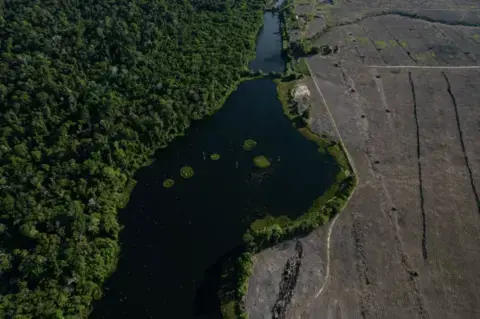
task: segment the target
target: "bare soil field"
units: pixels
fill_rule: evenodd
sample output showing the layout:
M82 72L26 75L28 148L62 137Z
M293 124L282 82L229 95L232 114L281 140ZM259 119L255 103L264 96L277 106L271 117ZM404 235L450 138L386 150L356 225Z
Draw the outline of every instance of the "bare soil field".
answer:
M428 1L416 0L403 1L393 0L345 0L339 1L340 7L355 8L396 8L413 9L411 8L420 9L431 9L435 10L439 9L462 10L474 10L480 8L478 1L472 0L432 0Z
M306 237L274 247L258 254L249 285L246 303L250 319L268 318L480 318L480 199L480 28L456 23L459 10L474 9L475 1L409 1L410 8L442 9L441 13L449 22L435 22L390 13L363 18L359 21L331 27L316 38L316 42L340 46L336 55L310 57L307 61L312 73L312 82L307 85L316 93L312 102L312 129L331 132L343 141L353 160L360 183L345 210L326 227L318 229ZM337 3L337 7L378 6L400 7L409 10L406 2L350 0ZM297 245L302 246L299 270L289 272L295 280L287 276L289 285L284 284L288 258L294 258Z

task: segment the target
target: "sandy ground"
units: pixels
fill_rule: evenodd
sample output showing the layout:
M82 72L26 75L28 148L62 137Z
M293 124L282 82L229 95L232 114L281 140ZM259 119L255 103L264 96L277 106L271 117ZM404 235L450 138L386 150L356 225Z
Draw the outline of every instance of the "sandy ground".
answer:
M315 79L308 87L317 94L313 108L314 130L332 129L332 124L321 124L329 121L320 92L324 97L341 136L354 162L360 182L355 194L332 228L330 250L326 250L328 227L324 227L299 240L303 246L302 263L293 295L282 316L272 316L272 308L278 297L282 271L288 258L293 254L294 241L259 253L250 282L246 305L251 318L480 318L480 213L478 196L480 187L480 69L475 67L480 56L480 28L445 25L399 17L374 17L358 23L340 27L325 34L319 41L335 42L343 45L338 55L327 57L315 56L307 60ZM325 283L327 255L330 254L330 273ZM398 44L403 41L409 42L405 48ZM458 66L475 66L471 68L454 68ZM468 1L458 7L470 5Z

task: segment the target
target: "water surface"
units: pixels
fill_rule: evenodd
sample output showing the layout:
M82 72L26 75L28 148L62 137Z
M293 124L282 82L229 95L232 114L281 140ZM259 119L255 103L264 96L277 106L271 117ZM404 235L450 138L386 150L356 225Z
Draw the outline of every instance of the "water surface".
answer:
M254 70L261 70L265 72L271 72L271 71L284 73L285 63L282 56L282 42L280 30L280 22L278 12L266 12L264 15L264 24L259 33L256 44L256 58L249 65L250 68Z
M138 183L133 192L128 206L119 213L120 221L125 227L121 234L122 253L117 270L106 283L104 298L95 304L92 318L187 318L220 318L219 305L216 295L218 287L219 261L242 243L242 237L252 221L267 214L276 216L287 215L293 218L306 211L314 200L331 184L338 169L332 158L318 152L315 143L307 140L293 128L291 122L283 115L281 105L276 96L276 86L269 78L243 82L227 100L223 108L214 115L192 125L187 136L176 139L168 148L160 152L155 163L139 171L136 175ZM265 13L266 24L257 47L257 59L252 62L252 68L268 71L283 71L284 66L279 45L281 37L267 21L279 21L270 13ZM254 166L252 158L257 155L265 155L272 164L268 169L259 169ZM184 164L193 167L195 174L191 179L181 178L179 171ZM245 139L254 139L259 143L252 152L245 151L242 146ZM161 183L167 178L175 179L175 185L167 190ZM210 160L209 155L217 152L221 158L217 161Z

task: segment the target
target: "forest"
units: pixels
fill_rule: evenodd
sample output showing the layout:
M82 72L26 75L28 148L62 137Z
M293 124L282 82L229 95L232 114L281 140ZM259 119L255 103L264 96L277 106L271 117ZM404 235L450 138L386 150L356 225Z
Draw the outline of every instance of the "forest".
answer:
M186 0L180 1L144 0L0 0L0 318L76 318L88 316L92 301L101 297L103 282L115 269L120 251L119 234L122 227L117 220L118 209L127 201L135 170L150 162L155 150L166 147L173 138L184 133L192 121L210 114L220 107L225 97L249 72L246 66L254 53L256 35L262 23L263 0Z

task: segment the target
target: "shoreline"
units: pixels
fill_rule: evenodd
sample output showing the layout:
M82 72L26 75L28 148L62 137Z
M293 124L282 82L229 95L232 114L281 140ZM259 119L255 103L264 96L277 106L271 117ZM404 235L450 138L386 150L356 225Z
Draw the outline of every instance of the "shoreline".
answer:
M339 215L346 206L354 193L358 184L358 179L354 165L340 137L338 143L330 138L323 137L314 132L309 124L295 129L306 138L316 143L321 151L329 153L334 159L340 169L333 184L320 196L314 202L308 211L292 220L283 216L276 217L270 216L254 221L244 236L244 251L234 266L237 282L233 293L234 297L227 300L220 300L222 315L224 319L237 318L248 318L245 302L248 289L248 285L256 259L256 254L266 249L291 239L297 238L308 234L314 230L331 222L330 233ZM294 62L289 51L288 28L284 9L290 1L286 0L279 11L280 25L282 40L282 54L285 60L285 72L283 77L279 79L273 79L277 86L277 97L282 104L284 115L296 126L295 121L299 119L300 115L292 116L290 112L292 105L292 99L291 90L307 72L303 71L300 75L295 70ZM224 270L223 276L233 269L229 268ZM219 295L223 296L228 293L220 290ZM308 76L313 79L310 74L310 70L307 63ZM270 237L274 237L273 242Z

